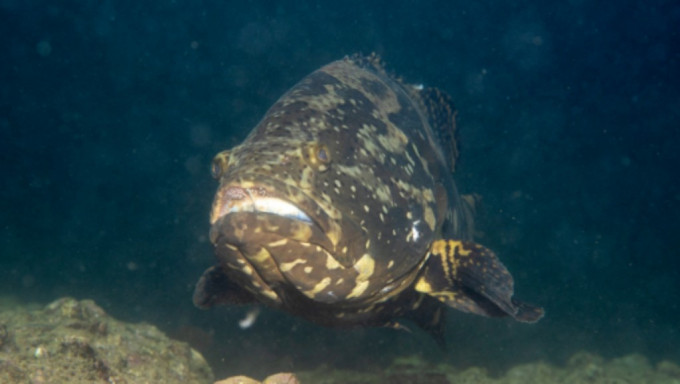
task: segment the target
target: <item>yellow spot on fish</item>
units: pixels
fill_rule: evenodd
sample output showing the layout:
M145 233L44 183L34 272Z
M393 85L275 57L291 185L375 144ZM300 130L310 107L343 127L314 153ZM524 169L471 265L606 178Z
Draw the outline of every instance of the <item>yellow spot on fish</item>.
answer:
M435 230L436 222L435 218L434 213L430 206L429 205L425 207L424 215L424 219L430 229L430 230L434 231Z
M283 272L287 272L291 270L298 264L302 264L306 263L306 260L302 259L297 259L293 261L286 263L281 263L279 269Z
M432 190L430 189L424 189L422 193L424 198L425 198L425 201L432 202L434 202L434 195Z
M249 259L257 264L259 264L263 263L271 258L270 254L265 248L261 248L257 253L252 256L249 257Z
M361 282L366 280L373 274L375 267L375 260L370 254L366 253L354 264L354 269L358 272L357 281Z
M415 165L415 161L413 159L410 155L409 151L406 151L405 154L407 160L410 165Z
M320 292L328 286L331 282L331 278L330 277L326 277L323 279L317 284L314 287L311 291L307 291L308 296L311 297Z
M267 245L270 247L277 247L286 245L288 243L288 239L287 238L283 238L283 239L272 242Z
M268 289L266 290L260 290L260 293L266 296L271 300L279 302L279 299L275 292L272 290Z
M331 242L334 247L337 246L342 233L342 229L338 223L331 221L333 222L329 222L330 226L326 233L326 236ZM311 235L311 227L307 225L306 227L309 229L310 237Z
M376 192L376 197L382 202L387 204L388 203L392 205L393 201L390 189L384 184L379 184L375 190ZM382 207L386 208L385 206Z
M446 253L446 248L447 242L445 241L436 241L432 244L431 249L431 253L434 255L445 255Z
M332 257L328 255L326 261L326 269L331 270L341 267L341 265Z
M292 226L291 230L292 234L291 238L298 241L303 242L307 242L311 238L312 234L312 230L311 226L303 223L299 223L294 221L291 225Z
M416 291L425 293L429 293L432 292L432 287L430 283L424 278L420 278L417 282L415 286Z
M309 190L312 188L313 184L314 170L310 167L305 167L302 172L302 174L301 178L299 182L299 185L302 189Z
M358 297L365 292L369 284L369 281L360 281L362 282L357 282L357 284L347 296L347 298L351 298Z
M407 136L399 129L390 129L388 135L378 135L378 140L383 147L390 152L395 153L403 153L408 140Z

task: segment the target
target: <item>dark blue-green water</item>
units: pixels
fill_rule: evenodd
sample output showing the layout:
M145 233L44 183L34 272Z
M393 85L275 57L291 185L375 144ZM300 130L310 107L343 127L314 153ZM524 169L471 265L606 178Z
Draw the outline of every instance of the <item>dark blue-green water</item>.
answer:
M680 360L680 170L680 4L676 1L404 1L296 2L142 1L0 1L0 295L44 303L65 295L93 299L119 320L151 322L173 336L191 341L208 357L217 375L244 373L260 376L279 370L311 369L321 364L372 370L400 355L414 354L460 366L473 364L495 369L538 359L559 363L583 348L609 357L638 352L657 359ZM479 216L480 241L498 252L515 277L518 297L545 306L548 315L534 326L449 312L446 354L422 332L408 333L382 329L343 331L320 328L276 311L265 311L252 328L242 331L237 325L246 308L194 309L191 300L193 285L204 269L214 262L208 237L208 212L216 185L209 173L212 155L241 141L269 107L288 88L320 66L352 52L379 52L391 70L410 82L438 86L452 95L459 111L461 159L456 178L461 191L481 193L485 200Z

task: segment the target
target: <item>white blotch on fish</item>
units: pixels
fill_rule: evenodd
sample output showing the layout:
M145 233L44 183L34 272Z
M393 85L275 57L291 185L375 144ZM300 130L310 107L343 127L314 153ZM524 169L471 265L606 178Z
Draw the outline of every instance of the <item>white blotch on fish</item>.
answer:
M414 221L413 221L410 232L407 236L407 240L409 240L413 242L417 242L420 237L420 232L417 227L420 224L421 220L419 219Z

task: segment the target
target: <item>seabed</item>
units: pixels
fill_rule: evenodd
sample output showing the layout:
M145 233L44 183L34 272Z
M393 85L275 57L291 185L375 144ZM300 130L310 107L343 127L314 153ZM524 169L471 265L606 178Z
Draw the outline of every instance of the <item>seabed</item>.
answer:
M211 368L201 354L183 342L172 340L154 326L147 324L128 324L114 319L92 301L63 298L44 306L26 305L6 299L0 300L0 383L56 384L61 383L119 383L207 384L215 382ZM645 356L634 354L608 360L584 350L572 356L563 367L541 361L518 365L495 377L481 367L455 368L445 364L432 364L417 356L408 356L395 359L390 366L380 372L359 372L322 366L313 371L282 373L265 378L251 378L240 376L218 379L218 384L254 384L262 382L268 384L293 384L298 383L329 384L418 383L437 384L548 384L552 383L631 384L680 384L680 366L670 361L661 361L653 365Z

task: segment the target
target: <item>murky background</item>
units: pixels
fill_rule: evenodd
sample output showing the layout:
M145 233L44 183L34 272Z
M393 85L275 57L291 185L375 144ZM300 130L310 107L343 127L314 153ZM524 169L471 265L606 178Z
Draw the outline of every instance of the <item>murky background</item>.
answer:
M543 360L560 363L582 348L611 357L638 351L652 359L680 360L678 293L680 289L680 190L678 176L680 141L680 5L673 1L469 1L229 2L193 1L34 1L0 0L0 229L0 295L43 304L62 296L93 299L119 320L151 322L174 337L189 341L207 356L218 376L244 373L260 376L280 370L312 369L320 364L357 369L375 369L401 355L414 354L460 366L474 364L497 370L525 361ZM265 311L252 328L242 331L237 324L248 308L196 309L191 304L193 285L204 269L213 263L206 218L216 184L208 174L212 155L241 141L269 107L288 88L319 66L353 52L380 53L390 69L410 82L436 86L452 94L458 108L462 158L456 179L462 192L478 192L485 198L479 217L480 241L498 252L515 277L518 297L546 306L547 316L536 326L449 312L446 354L423 333L375 329L340 331L320 328L276 311Z

